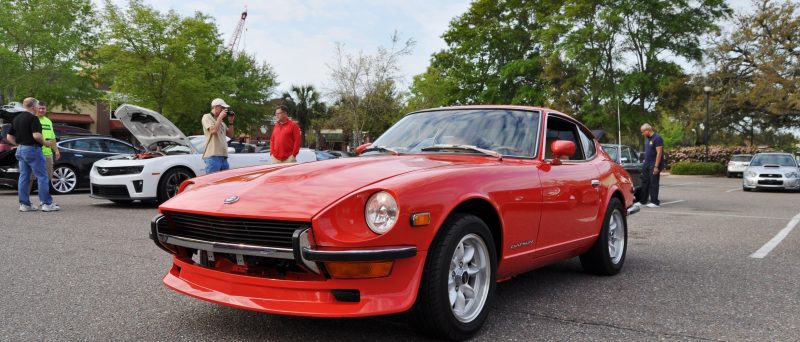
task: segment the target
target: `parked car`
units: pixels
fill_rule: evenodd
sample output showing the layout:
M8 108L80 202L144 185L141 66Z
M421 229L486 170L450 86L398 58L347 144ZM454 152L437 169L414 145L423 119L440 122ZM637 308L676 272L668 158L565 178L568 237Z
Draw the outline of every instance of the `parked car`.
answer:
M68 125L64 124L54 124L53 127L54 132L57 138L61 138L67 136L88 136L97 135L89 130L82 128Z
M65 138L57 143L61 154L60 159L54 160L53 175L51 179L51 193L56 194L67 194L79 189L88 187L90 171L94 162L101 159L121 154L130 154L138 151L135 147L124 141L110 137L98 136L78 136ZM0 173L0 183L10 187L16 188L19 175L18 164L13 150L7 152L3 164L9 164L13 157L13 165L7 165Z
M175 195L181 182L196 176L205 174L205 165L202 159L202 153L205 142L204 136L193 136L188 138L171 122L155 111L133 105L123 104L115 111L115 115L147 151L142 153L122 155L97 161L90 175L92 197L106 199L116 203L129 203L135 200L163 202ZM269 155L261 153L231 153L233 148L229 147L228 161L231 168L237 168L258 165L266 165L270 163ZM316 157L313 151L304 148L298 156L298 162L316 161Z
M630 174L632 182L633 182L635 191L635 197L638 198L639 191L641 187L642 161L639 157L639 152L633 148L627 145L605 144L601 144L603 149L613 161L619 164Z
M800 182L798 164L794 157L789 153L757 153L752 159L744 172L743 179L743 191L752 191L762 189L780 189L796 191L800 191Z
M737 154L732 156L727 165L727 177L742 177L745 170L749 164L753 156L754 155L748 154Z
M348 152L336 150L325 150L325 152L332 154L338 158L343 158L352 156Z
M169 288L192 297L238 308L281 314L322 317L355 317L381 315L410 311L413 323L435 336L452 339L466 339L480 328L492 307L496 283L532 269L578 256L586 272L611 275L621 271L627 251L627 216L639 209L633 205L632 180L622 167L603 156L600 145L587 128L568 115L544 108L513 106L476 106L431 109L408 114L368 146L360 146L360 157L332 159L313 163L250 167L211 174L182 182L179 194L162 205L151 223L151 237L157 246L173 255L173 264L162 280Z

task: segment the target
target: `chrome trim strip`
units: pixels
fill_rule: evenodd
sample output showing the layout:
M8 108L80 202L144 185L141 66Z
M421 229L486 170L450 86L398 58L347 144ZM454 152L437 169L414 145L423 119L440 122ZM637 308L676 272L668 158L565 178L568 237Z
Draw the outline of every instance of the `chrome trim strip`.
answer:
M159 240L163 243L211 252L220 253L236 254L285 259L294 260L294 254L292 248L282 248L258 246L242 244L236 244L217 242L213 242L183 237L179 237L159 232L158 235Z

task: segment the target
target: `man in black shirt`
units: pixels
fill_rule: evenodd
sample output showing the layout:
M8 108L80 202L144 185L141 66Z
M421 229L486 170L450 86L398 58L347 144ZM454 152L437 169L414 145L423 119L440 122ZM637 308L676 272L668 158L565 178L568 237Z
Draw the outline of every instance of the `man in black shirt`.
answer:
M26 98L23 102L24 111L14 116L11 129L7 135L7 140L12 144L17 144L16 155L19 165L20 173L18 183L18 194L21 212L36 211L37 207L31 204L28 192L31 173L36 176L38 187L38 196L42 205L42 211L56 211L60 209L53 201L49 193L49 182L44 158L41 147L45 142L41 132L42 128L38 118L34 114L38 108L38 101L34 98Z

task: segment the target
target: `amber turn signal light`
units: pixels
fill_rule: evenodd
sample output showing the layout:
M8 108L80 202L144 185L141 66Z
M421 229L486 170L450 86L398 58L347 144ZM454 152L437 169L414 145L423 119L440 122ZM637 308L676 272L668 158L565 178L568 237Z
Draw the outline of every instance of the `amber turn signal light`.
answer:
M415 227L424 226L425 226L431 223L431 216L429 212L424 212L420 213L416 213L411 216L411 225Z
M361 279L385 277L390 274L393 266L393 261L379 261L375 262L325 262L326 269L332 278L345 279Z

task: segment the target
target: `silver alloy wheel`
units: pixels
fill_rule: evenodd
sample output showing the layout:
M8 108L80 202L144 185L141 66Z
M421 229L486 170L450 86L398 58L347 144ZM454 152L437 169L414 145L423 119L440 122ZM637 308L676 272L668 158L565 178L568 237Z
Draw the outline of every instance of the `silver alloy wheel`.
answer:
M465 236L458 243L451 259L448 277L448 293L451 310L458 321L468 323L474 320L482 311L488 296L491 268L488 249L484 241L479 235L473 233Z
M73 170L68 167L62 166L56 168L53 172L53 176L51 180L51 184L55 191L59 193L67 193L72 191L75 189L77 182L77 176Z
M184 181L193 177L183 170L178 169L169 173L164 184L167 196L167 198L171 198L177 195L180 184Z
M618 264L622 258L625 245L625 235L626 231L625 222L621 212L617 209L615 209L609 219L608 226L608 247L609 255L613 264Z

